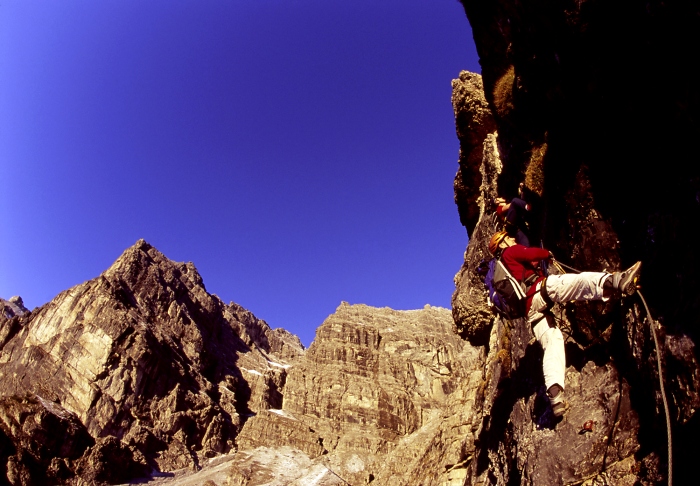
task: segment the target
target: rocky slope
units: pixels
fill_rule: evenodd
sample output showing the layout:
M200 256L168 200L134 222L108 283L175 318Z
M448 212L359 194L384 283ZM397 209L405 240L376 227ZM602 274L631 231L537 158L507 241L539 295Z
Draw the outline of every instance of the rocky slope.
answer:
M173 262L142 240L129 249L101 276L64 292L49 303L29 313L0 316L0 462L10 484L45 484L69 481L117 482L155 470L166 471L185 467L197 468L204 459L230 451L246 417L259 411L279 407L288 364L304 354L299 339L282 330L274 330L235 304L226 305L207 291L193 264Z
M483 377L479 369L480 352L453 334L451 314L447 309L428 307L413 311L398 311L344 303L319 327L315 340L303 358L289 370L281 414L259 414L246 423L238 441L251 445L279 443L280 436L290 438L282 444L298 447L312 457L324 454L324 464L350 484L415 484L418 477L425 484L461 484L459 468L472 441L472 404ZM298 433L300 422L308 431L303 439Z
M403 311L343 303L319 328L315 341L303 357L289 367L282 408L263 411L248 419L236 440L239 450L236 454L221 457L198 473L177 473L176 477L153 480L154 485L182 486L210 482L220 485L383 485L464 485L467 477L480 418L474 414L475 404L484 387L484 353L453 334L450 310L426 306L423 310Z
M144 241L138 241L99 277L64 292L39 309L0 317L0 458L5 481L13 485L64 484L112 484L140 478L158 484L199 484L238 485L287 484L464 484L480 420L473 412L483 381L484 353L454 333L451 311L427 306L422 310L402 311L343 303L318 329L314 344L306 351L295 337L280 329L274 330L235 303L227 305L208 292L192 263L174 263Z

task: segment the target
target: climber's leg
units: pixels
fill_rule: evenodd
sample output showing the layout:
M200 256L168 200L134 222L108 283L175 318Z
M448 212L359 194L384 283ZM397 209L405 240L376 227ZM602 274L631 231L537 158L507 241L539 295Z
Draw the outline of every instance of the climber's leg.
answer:
M546 282L546 288L549 298L554 302L562 303L574 300L600 300L607 301L608 297L604 295L604 283L610 274L599 272L584 272L579 274L574 274L552 275L547 277ZM547 304L541 291L542 282L538 282L536 288L535 292L532 296L531 304L527 318L531 323L536 323L544 317L544 312L547 308Z
M550 275L546 281L547 286L546 289L550 299L554 302L564 303L570 301L593 300L609 300L603 294L603 287L605 281L611 274L600 272L583 272L578 274Z
M544 351L543 364L543 372L547 391L552 385L559 384L563 390L565 387L565 365L566 367L564 341L563 336L560 330L556 327L551 327L549 321L551 317L542 319L534 326L533 330L538 341L541 345Z

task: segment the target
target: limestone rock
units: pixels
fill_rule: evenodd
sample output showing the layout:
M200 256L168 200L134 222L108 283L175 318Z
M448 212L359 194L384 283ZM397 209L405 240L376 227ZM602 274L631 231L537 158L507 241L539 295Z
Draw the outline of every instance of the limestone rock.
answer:
M554 3L501 0L461 0L471 25L482 71L484 94L494 116L503 168L498 187L504 196L512 196L520 182L526 181L538 224L530 241L542 242L565 262L578 269L615 270L640 260L644 261L644 290L650 306L674 335L686 334L696 341L700 303L700 261L696 257L696 242L700 237L700 165L690 162L697 159L696 139L700 129L700 89L691 68L700 64L700 5L680 0L618 3L589 0Z
M281 328L272 329L265 321L257 318L249 311L232 301L226 308L227 318L236 327L241 338L247 346L254 346L266 353L271 353L282 359L295 359L303 354L303 345L298 337Z
M518 484L539 485L581 483L588 484L592 481L606 481L610 484L644 484L651 479L649 473L642 470L642 463L656 460L656 453L642 446L640 416L633 404L630 385L610 362L600 366L591 361L569 367L566 376L566 396L571 408L562 421L555 420L549 407L541 374L542 350L531 338L529 329L521 324L511 328L499 318L492 330L489 355L486 360L486 381L484 391L476 413L482 417L482 423L477 433L477 444L468 484L497 484L511 481Z
M483 142L483 157L480 170L482 176L479 188L478 198L473 203L479 210L479 217L466 251L464 264L454 279L456 288L452 298L452 310L456 331L463 337L475 344L482 344L488 340L488 335L494 315L487 298L487 293L477 269L481 262L492 259L488 249L488 243L496 228L496 216L491 206L485 202L497 196L497 178L501 171L501 165L496 140L496 134L487 134Z
M0 316L0 398L16 402L29 395L71 415L94 443L83 447L84 457L63 471L67 477L76 474L107 483L122 474L132 474L144 465L163 471L184 467L197 468L204 458L230 451L241 426L249 415L281 405L280 389L284 383L289 364L303 354L303 347L296 336L270 329L268 325L235 304L226 305L207 291L193 264L172 262L142 239L129 249L101 276L66 291L32 313L12 317ZM51 459L63 457L48 449L39 453L40 470L47 471L54 466ZM8 468L21 477L27 461L6 453ZM11 427L5 435L16 450L23 440Z
M452 320L449 310L431 307L413 311L399 311L343 303L319 328L314 342L300 362L290 369L285 388L282 411L309 425L321 439L331 469L350 484L415 484L416 477L421 477L428 484L440 484L449 477L448 469L462 462L472 439L472 405L482 372L472 373L482 357L479 352L452 332ZM426 477L425 469L430 470L431 478Z
M2 315L6 318L11 318L16 316L20 316L30 311L24 306L23 299L19 296L14 296L7 300L0 298L0 306L2 309Z
M98 484L102 483L113 484L126 482L133 478L138 477L148 472L148 468L138 462L134 456L134 451L121 442L115 436L99 437L93 446L87 449L83 455L77 462L75 469L77 478L73 481L78 484Z
M288 412L278 409L272 409L260 412L255 416L248 420L237 438L237 443L240 449L245 450L254 449L258 447L284 447L289 446L304 453L312 459L328 452L323 446L323 440L317 433L306 424L293 416Z
M458 207L461 223L471 233L479 215L478 207L471 204L481 196L479 192L482 176L480 170L484 156L483 145L487 134L496 132L496 126L487 101L484 95L482 77L478 74L462 70L458 79L452 80L452 103L456 121L457 135L460 143L459 168L455 177L454 186L455 201Z
M143 465L157 465L161 471L172 471L172 476L150 478L150 483L177 486L200 484L260 485L313 484L332 486L341 484L414 485L418 477L423 485L460 485L466 479L480 417L473 413L483 386L484 352L453 334L450 310L427 306L422 310L402 311L343 303L320 327L311 349L294 353L296 338L272 345L283 333L256 340L251 332L227 344L241 347L234 363L240 374L226 375L217 383L198 371L196 358L210 348L205 342L197 353L189 355L183 342L180 360L189 359L187 371L170 378L161 370L159 381L173 380L174 385L166 393L150 397L147 413L135 395L124 393L137 420L122 419L123 434L90 435L79 414L66 411L60 394L67 383L55 383L55 401L41 400L71 419L87 441L66 459L55 454L43 454L45 477L60 477L59 482L78 485L112 483L143 474ZM239 307L223 305L199 290L197 282L190 291L179 293L180 315L193 316L193 308L223 309L215 314L239 332L251 326L253 316L245 323ZM15 454L6 456L7 476L13 484L36 484L25 456ZM5 353L10 345L20 350L36 324L33 319L20 325L19 330L0 352ZM97 397L85 415L93 428L99 416L93 405L101 403ZM222 345L210 359L220 368L227 356ZM18 442L21 435L9 428L6 435L9 448ZM143 250L153 258L162 258L154 249L139 243L136 254ZM150 297L148 309L173 307ZM9 358L0 369L3 373L20 368ZM296 358L286 361L272 353L273 348ZM140 266L138 281L156 269ZM136 302L148 301L145 295L137 290L131 294ZM198 387L208 386L207 401L196 393ZM157 267L162 270L176 264L163 258ZM200 306L188 307L187 301L198 294ZM167 289L161 277L157 293L163 295ZM200 316L192 321L206 329L206 321ZM132 346L117 348L122 355L129 355ZM159 326L174 325L163 316ZM236 311L239 316L235 323L229 320ZM236 440L238 452L227 441ZM84 305L73 308L86 314ZM150 354L161 349L151 344ZM147 373L140 380L149 383ZM91 290L94 299L101 294ZM165 328L158 335L165 339ZM100 386L99 378L90 383ZM62 319L60 325L71 326Z
M252 450L239 453L229 468L227 480L222 486L304 486L308 485L325 486L339 486L348 484L320 461L314 461L297 450L285 446L272 448L260 447Z
M0 461L7 466L7 480L14 485L46 484L59 483L71 476L69 462L81 457L87 448L94 444L94 440L76 416L59 405L34 394L28 394L23 397L0 397Z

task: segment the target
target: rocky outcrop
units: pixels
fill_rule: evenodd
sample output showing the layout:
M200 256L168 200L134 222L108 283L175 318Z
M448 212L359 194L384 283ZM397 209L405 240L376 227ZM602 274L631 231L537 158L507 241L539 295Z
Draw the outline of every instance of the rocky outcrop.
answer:
M497 145L497 133L488 133L482 142L483 149L478 152L483 155L480 167L481 180L479 186L479 195L475 200L474 206L479 209L480 216L477 224L472 232L471 239L466 251L464 264L454 279L457 288L452 297L452 310L456 332L474 344L483 344L487 342L490 328L495 316L487 299L487 294L483 285L483 278L478 271L479 264L491 258L488 248L489 239L496 230L496 216L493 211L493 207L485 202L498 196L496 182L502 168ZM474 85L473 89L479 89L479 85Z
M553 308L567 341L566 394L572 408L561 422L553 418L545 393L541 369L542 352L525 321L496 319L490 309L477 269L482 260L490 258L486 245L495 228L495 209L483 203L498 193L508 196L508 189L500 190L503 184L517 185L513 167L523 157L531 157L515 171L527 185L527 197L534 202L538 222L532 227L533 233L570 265L587 270L616 270L629 256L614 217L606 217L589 165L578 164L569 180L561 178L552 164L565 163L551 155L533 162L542 147L563 150L563 142L550 140L539 146L540 139L513 132L515 124L526 122L527 105L522 109L517 95L496 100L504 84L484 82L498 130L485 136L478 154L482 156L480 194L469 202L481 211L465 254L465 262L457 276L452 308L458 334L484 349L484 386L477 398L474 414L480 421L466 484L516 484L539 485L562 484L661 484L668 474L667 434L661 388L667 393L674 441L675 477L688 477L692 468L689 461L688 438L698 433L697 411L700 370L693 338L679 331L683 326L671 324L676 311L664 316L665 327L650 320L642 302L638 298L607 303L569 304ZM654 293L654 286L647 290L646 282L658 271L652 266L648 276L644 259L643 281L646 295ZM660 343L662 375L658 377L654 331ZM518 87L517 69L505 72ZM652 314L663 312L663 306L653 308ZM683 302L685 296L678 294L675 303ZM471 94L462 104L479 97ZM475 76L462 74L460 80ZM531 149L523 150L526 141Z
M561 422L552 415L542 377L542 352L525 323L521 321L511 323L497 318L492 329L485 369L485 383L482 401L477 402L475 413L481 420L467 484L515 484L538 485L565 484L631 484L655 484L665 477L663 430L656 430L659 442L651 441L645 435L650 434L657 424L643 405L650 397L640 397L639 383L629 379L619 368L620 363L600 356L597 361L568 338L567 351L566 395L571 407ZM697 374L694 379L695 387L699 383Z
M282 410L257 415L247 422L238 438L240 448L280 443L304 451L312 458L320 458L327 467L349 484L415 484L418 476L426 484L462 484L467 471L463 467L466 452L473 444L472 408L477 390L483 380L480 365L481 353L454 334L449 310L431 307L413 311L398 311L344 303L319 327L315 340L303 358L290 368L285 387Z
M0 398L5 408L0 426L5 436L2 454L11 484L39 484L58 475L66 481L74 476L110 483L147 468L165 471L184 467L197 468L203 459L232 450L234 440L247 417L259 411L279 407L288 364L304 353L299 339L283 331L276 331L235 304L226 305L207 291L193 264L172 262L143 240L130 247L102 276L59 294L54 300L28 314L0 317ZM48 419L62 423L70 448L32 447L37 432L27 432L29 424L42 424ZM30 421L26 414L39 417Z
M699 63L700 9L694 4L679 1L610 3L588 0L565 3L461 0L471 24L483 74L484 96L493 114L501 170L496 179L499 195L512 197L521 181L534 210L530 240L542 243L572 268L614 271L637 260L643 260L642 288L653 315L664 323L656 328L673 433L676 478L692 475L691 458L699 453L692 438L700 432L695 414L698 388L697 330L700 289L695 244L700 226L699 165L676 162L696 159L695 141L700 130L700 91L689 68ZM568 378L574 391L572 401L594 414L600 399L581 395L593 385L618 416L602 444L591 431L580 434L594 442L588 445L571 436L560 443L574 446L583 467L549 466L544 451L568 434L566 421L550 429L548 442L536 438L522 412L531 411L534 423L539 419L537 399L542 394L536 385L514 387L511 377L524 375L531 350L526 336L514 339L520 327L485 318L487 305L474 270L483 256L492 213L487 207L474 227L467 227L472 236L453 300L457 330L475 343L485 343L486 328L491 330L487 369L493 370L483 404L490 417L479 435L489 439L482 443L472 481L530 484L587 483L626 484L630 482L653 484L666 478L666 435L654 340L646 310L639 299L619 305L568 305L559 311L568 335ZM456 194L460 215L483 208L478 197L461 198ZM576 462L568 448L560 457L563 465ZM587 450L606 458L595 467ZM495 165L482 156L486 173L495 173ZM576 388L594 375L602 379L581 388ZM458 125L467 126L460 118L459 102L454 103ZM467 140L478 158L482 151L472 140ZM621 473L630 465L636 476ZM527 470L534 463L539 473Z
M56 484L72 476L70 464L81 457L86 449L94 445L96 441L89 434L76 415L66 410L56 403L47 401L36 395L28 394L23 397L12 396L0 398L0 460L6 467L6 479L11 484L29 484L43 482ZM132 473L144 472L132 467Z
M487 202L480 199L482 179L481 168L484 155L483 148L483 143L487 136L496 132L496 125L487 101L484 95L482 77L478 74L462 71L458 79L452 80L452 104L455 115L457 135L460 144L459 161L459 168L455 177L454 186L455 201L458 207L461 223L470 231L475 226L480 214L479 207ZM475 206L474 201L479 201Z
M2 315L8 319L13 317L22 315L30 311L24 306L23 299L19 296L14 296L7 300L0 298L0 308L2 308Z
M537 213L531 241L542 241L564 261L576 268L624 267L638 260L644 261L644 286L649 304L673 334L687 334L696 341L700 306L700 264L694 244L700 235L700 171L695 144L700 132L700 92L693 71L700 61L700 8L696 3L677 0L617 2L590 0L560 2L496 0L462 0L473 34L482 70L484 95L494 116L503 171L499 178L499 191L510 198L523 180ZM460 198L460 216L475 211L474 198ZM470 139L461 144L479 147Z

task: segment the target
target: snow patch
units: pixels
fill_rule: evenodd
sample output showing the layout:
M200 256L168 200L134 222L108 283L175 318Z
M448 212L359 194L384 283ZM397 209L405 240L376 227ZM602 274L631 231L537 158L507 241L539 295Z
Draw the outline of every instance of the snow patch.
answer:
M298 420L290 414L281 409L268 409L268 411L276 414L283 417L293 420Z
M264 376L260 372L256 370L252 370L244 368L241 367L240 370L247 372L251 374L262 376Z
M345 466L346 470L352 473L357 473L365 469L365 465L361 458L357 454L353 454L350 459L346 461Z
M285 369L291 368L290 367L291 365L286 364L282 364L271 361L268 361L268 364Z

